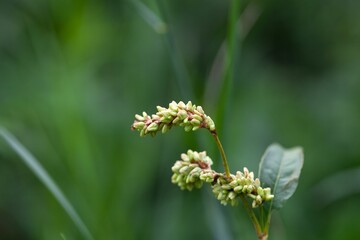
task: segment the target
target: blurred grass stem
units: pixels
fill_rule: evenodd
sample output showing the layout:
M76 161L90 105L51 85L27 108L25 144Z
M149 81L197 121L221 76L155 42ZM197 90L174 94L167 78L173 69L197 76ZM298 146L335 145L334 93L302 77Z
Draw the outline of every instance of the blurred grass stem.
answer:
M69 201L55 182L41 164L14 136L4 128L0 127L0 134L4 139L10 146L20 157L23 161L30 169L39 179L54 196L59 203L68 214L78 228L80 232L86 240L92 240L94 239L86 226Z
M224 120L226 116L226 110L229 109L229 105L231 97L231 90L233 85L234 77L234 71L235 59L237 51L238 45L239 39L240 41L239 34L240 30L237 23L240 13L240 0L231 1L229 18L227 34L226 39L226 53L224 62L223 83L221 87L216 115L216 120L218 129L222 129Z
M169 26L169 22L167 14L168 11L165 10L165 7L161 0L156 0L157 5L162 16L162 17L167 24L167 31L163 34L163 38L167 48L167 51L171 60L175 74L176 79L179 87L181 96L185 99L191 99L195 100L194 97L196 97L191 86L191 85L187 69L184 63L183 59L176 46L173 33L171 27Z
M167 26L165 22L160 19L153 11L140 1L136 0L130 0L130 1L133 5L140 16L159 34L163 34L167 32Z
M166 46L167 52L171 61L175 75L176 80L180 91L180 95L181 95L183 99L194 99L193 91L189 79L187 70L180 54L176 47L176 46L173 34L168 24L166 12L163 5L160 0L156 0L156 3L160 12L162 16L160 17L144 4L140 1L136 0L129 0L133 5L140 16L158 33L162 35L164 42Z

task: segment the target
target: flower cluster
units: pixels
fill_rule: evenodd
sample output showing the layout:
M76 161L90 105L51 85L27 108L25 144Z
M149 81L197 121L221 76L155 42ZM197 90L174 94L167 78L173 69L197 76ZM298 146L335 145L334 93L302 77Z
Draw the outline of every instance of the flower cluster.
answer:
M131 126L132 130L136 130L140 131L140 136L144 136L148 134L154 136L158 132L166 133L172 126L179 126L184 127L185 131L194 131L200 128L205 128L213 132L215 131L215 125L212 119L208 116L205 113L201 106L193 105L190 100L187 104L181 101L178 103L172 101L167 109L158 105L157 108L158 112L150 116L145 112L141 115L136 114L135 116L136 120L134 122Z
M214 174L212 170L211 171L212 160L207 156L205 151L199 153L188 149L187 154L181 154L181 160L176 161L176 162L172 168L173 173L172 178L172 182L178 185L182 190L186 189L190 191L194 188L199 188L203 185L203 181L209 182L213 182L214 178L213 179Z
M243 194L253 199L252 206L254 209L263 203L263 202L272 200L275 196L271 194L271 188L262 188L260 185L260 181L258 178L254 179L254 173L249 171L246 167L243 172L237 171L236 175L231 174L229 178L223 174L219 174L215 182L212 187L214 193L217 198L223 205L227 205L229 203L233 206L237 204L239 195Z
M258 178L254 179L254 173L245 168L243 172L237 171L236 175L227 176L222 173L218 173L211 169L212 161L207 155L205 151L199 153L195 151L188 150L187 154L181 154L181 160L176 161L176 162L172 168L173 173L172 178L172 182L177 185L183 190L191 190L194 188L201 188L204 182L212 183L212 190L216 197L223 205L227 205L229 203L234 206L238 203L240 195L249 197L253 200L252 207L255 208L262 204L262 203L273 199L274 195L271 194L271 188L262 188L260 185L260 181Z
M211 183L213 192L218 200L225 205L229 204L236 205L239 199L246 196L253 200L252 205L253 208L260 206L263 202L272 200L275 196L271 194L271 188L262 188L258 178L254 179L254 173L245 168L243 172L238 171L235 175L231 174L228 169L227 164L224 164L226 173L218 173L211 169L212 161L206 154L206 152L199 152L188 150L186 154L181 154L181 160L176 161L173 167L172 183L176 184L183 190L191 190L195 188L201 188L204 182ZM150 135L154 136L159 132L165 133L174 126L179 126L184 127L185 131L194 131L200 128L208 129L214 135L222 154L224 162L226 162L221 144L218 138L213 120L207 116L201 106L193 105L190 100L187 104L181 101L177 103L173 100L167 109L158 105L156 114L149 115L145 112L141 115L136 114L134 122L130 129L139 131L141 136Z

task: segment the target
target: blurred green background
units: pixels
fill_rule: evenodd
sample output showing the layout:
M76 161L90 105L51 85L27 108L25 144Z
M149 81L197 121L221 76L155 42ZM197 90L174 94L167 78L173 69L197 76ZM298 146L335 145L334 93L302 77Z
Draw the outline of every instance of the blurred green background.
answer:
M2 0L0 4L0 124L15 134L19 139L39 160L65 193L96 239L240 239L257 239L243 207L223 207L216 201L208 187L192 192L181 191L170 182L172 164L186 149L207 150L221 172L220 157L215 144L208 132L200 130L192 134L176 128L165 136L140 138L137 132L129 131L135 114L143 111L156 112L156 105L165 106L173 100L190 100L199 105L219 124L219 132L233 172L245 166L256 173L261 156L269 144L276 141L287 147L302 145L305 152L305 162L298 189L282 210L273 215L270 239L356 239L360 234L359 220L360 206L360 1L278 0L240 2L241 21L237 25L240 35L234 54L234 79L224 88L224 42L228 34L230 1L185 0L181 1L146 0L141 3L136 1ZM0 138L0 239L82 239L78 230L56 200L4 141ZM166 21L166 29L155 16ZM219 107L222 98L225 106Z

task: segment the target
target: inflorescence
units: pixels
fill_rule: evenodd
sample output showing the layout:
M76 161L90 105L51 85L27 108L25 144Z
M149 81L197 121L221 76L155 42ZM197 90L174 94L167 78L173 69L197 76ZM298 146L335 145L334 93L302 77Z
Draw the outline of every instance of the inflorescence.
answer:
M206 152L198 152L190 150L185 154L181 154L181 160L176 161L172 168L173 174L171 179L173 183L178 185L181 189L190 191L194 188L201 188L204 182L212 184L212 190L217 199L224 205L230 204L234 206L238 203L239 198L246 196L252 199L252 207L255 208L261 205L263 202L272 200L275 196L271 194L271 188L262 188L258 178L254 179L254 173L245 168L243 172L237 171L235 175L231 174L227 171L228 174L222 173L218 173L211 169L212 161L206 154ZM141 136L150 135L155 136L159 131L165 133L174 126L184 127L185 131L194 131L200 128L208 129L213 135L217 137L214 121L208 116L205 113L201 106L193 105L190 100L187 104L181 101L178 103L172 101L167 109L158 105L156 114L149 115L145 112L141 115L136 114L134 122L131 127L132 130L138 130Z
M260 181L258 178L254 179L254 173L245 168L243 172L238 171L235 175L231 174L229 178L224 173L218 173L211 169L212 161L207 155L205 151L199 153L195 151L188 150L187 154L181 154L181 160L176 161L176 162L172 168L173 173L172 178L172 182L177 185L183 190L187 189L191 191L194 187L198 188L202 187L204 181L212 184L212 190L217 199L224 205L231 204L232 206L237 205L239 198L241 195L249 197L252 199L252 207L256 208L264 202L273 199L274 195L271 194L271 188L262 188L260 185Z
M187 104L181 101L178 103L172 101L167 109L158 105L157 108L158 112L155 114L149 115L145 112L141 115L136 114L135 117L136 119L132 125L132 129L140 131L140 136L144 136L148 134L155 136L157 132L161 131L162 133L166 133L173 126L177 126L184 127L185 131L194 131L200 128L205 128L211 131L211 132L215 131L215 125L213 120L208 116L204 112L201 106L193 105L190 100Z

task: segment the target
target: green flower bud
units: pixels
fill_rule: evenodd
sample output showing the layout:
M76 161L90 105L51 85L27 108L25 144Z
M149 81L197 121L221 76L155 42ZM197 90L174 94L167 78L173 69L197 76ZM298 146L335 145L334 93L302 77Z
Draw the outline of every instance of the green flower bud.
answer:
M171 122L174 124L175 124L181 121L182 120L178 117L177 117Z
M195 131L201 127L198 126L194 126L193 128L192 126L192 131Z
M192 126L190 125L186 125L185 127L185 131L188 132L192 130Z
M194 119L191 120L191 124L194 126L198 126L202 123L200 121L194 118Z
M193 119L195 119L199 121L200 122L204 121L203 120L203 118L201 116L197 115L193 115Z
M202 187L203 183L202 181L196 181L194 184L197 189L198 187L198 189Z
M179 173L184 173L188 170L188 166L186 166L182 167L179 171Z
M176 102L174 101L173 101L169 104L169 108L175 112L178 110L178 106Z
M159 106L157 106L158 113L159 112L161 112L166 110L166 108Z
M167 132L170 128L169 125L165 124L162 128L162 132L163 134Z
M201 112L199 113L204 114L204 111L202 107L201 106L197 106L197 108L196 108L198 112Z
M241 186L236 186L234 189L235 192L237 193L242 191L243 186L239 185Z
M158 128L158 124L157 124L154 122L150 124L146 129L147 133L148 132L156 131Z
M178 107L182 109L185 109L186 107L185 103L181 101L178 103Z
M183 119L187 118L188 115L186 111L184 110L180 110L178 113L178 118L179 116L180 120L185 120Z
M188 101L187 105L186 106L186 110L191 111L193 110L193 106L191 101Z
M235 193L231 191L230 193L229 191L228 198L232 200L233 199L237 196L236 195Z
M134 128L138 130L142 130L144 128L145 124L144 122L135 122L133 125Z

